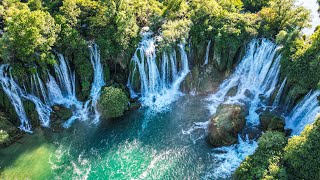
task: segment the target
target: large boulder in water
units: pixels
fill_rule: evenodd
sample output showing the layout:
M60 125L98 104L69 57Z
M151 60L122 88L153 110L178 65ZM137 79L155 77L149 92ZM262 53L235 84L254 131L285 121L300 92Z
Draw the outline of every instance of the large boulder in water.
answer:
M211 120L209 127L209 142L215 147L224 146L228 146L237 143L238 139L238 133L239 133L244 129L246 122L245 118L248 114L248 111L245 106L239 105L220 105L217 110L216 114Z

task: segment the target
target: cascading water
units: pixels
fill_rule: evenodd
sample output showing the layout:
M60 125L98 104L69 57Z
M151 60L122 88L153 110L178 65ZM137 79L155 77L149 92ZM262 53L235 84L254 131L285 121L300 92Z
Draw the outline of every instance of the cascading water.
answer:
M15 82L9 70L10 76L6 71L10 67L7 65L1 65L0 68L0 82L4 91L10 100L12 105L14 108L20 120L20 124L19 128L24 131L29 132L31 132L31 126L25 112L21 97L22 91L22 90Z
M94 80L91 88L90 99L84 103L79 101L76 97L75 88L75 73L71 71L69 66L62 54L57 54L59 62L54 65L55 77L48 72L48 80L45 85L37 73L31 76L30 91L28 94L26 88L20 88L11 75L9 65L0 65L0 82L4 91L9 98L21 122L20 129L24 131L31 132L31 127L23 105L23 100L28 100L34 103L37 112L42 126L49 127L50 121L50 115L52 111L51 105L60 105L73 109L73 115L64 125L64 127L70 127L73 122L77 119L84 120L88 120L91 110L94 112L93 123L98 123L100 115L97 109L97 102L100 96L100 89L105 85L103 73L103 68L100 60L99 47L94 43L89 49L91 54L90 58L94 71ZM9 73L6 71L9 70Z
M100 93L101 89L105 84L103 71L103 67L101 63L100 56L99 47L95 44L94 44L88 48L90 48L90 56L91 64L93 65L94 73L94 77L93 84L92 84L90 96L92 101L91 106L93 109L95 113L93 122L96 123L100 122L99 121L100 115L97 109L97 103L100 97Z
M208 43L206 50L205 61L203 65L207 65L209 61L209 55L211 43L211 39Z
M320 90L312 92L310 91L304 98L304 99L299 102L292 110L289 114L286 119L286 128L291 129L293 130L292 135L298 135L302 132L306 125L313 123L315 119L317 114L320 113L320 109L319 102L317 98L319 95L320 97Z
M79 105L76 102L76 108L73 113L73 115L69 120L64 123L64 127L66 128L70 127L75 120L79 119L84 121L89 119L89 115L91 110L93 110L94 114L92 122L96 125L99 121L100 115L97 109L97 103L100 97L100 93L102 86L104 86L105 85L103 72L103 67L101 63L99 47L95 44L94 44L90 46L89 45L90 55L90 61L93 67L94 73L94 77L93 82L91 87L90 96L89 100L87 101L83 104Z
M260 108L265 107L263 99L268 99L274 90L278 82L280 70L280 63L281 55L277 56L277 45L266 39L260 40L252 40L247 47L246 55L244 57L237 67L233 74L221 84L217 92L207 99L209 102L209 109L214 116L219 105L224 104L244 104L249 107L249 114L246 118L247 122L247 126L255 126L259 124L259 115L256 111ZM217 166L213 168L213 171L208 173L208 176L213 177L221 177L228 178L231 174L240 164L246 156L252 154L255 150L257 146L256 141L251 141L247 139L242 139L239 136L239 144L228 147L223 147L214 150L218 151L222 151L222 153L214 153L214 157L219 162ZM195 123L193 127L186 131L182 132L189 135L198 129L203 129L207 130L208 125L210 121ZM228 92L236 88L236 92L234 96L229 96Z
M264 39L262 40L253 40L248 46L247 52L245 56L238 66L233 74L226 80L222 83L217 93L216 93L207 99L212 102L209 108L213 115L215 113L217 108L221 103L232 104L240 104L246 101L250 101L249 112L250 110L249 116L247 122L248 122L254 125L258 125L258 114L255 112L259 106L262 106L261 101L261 96L268 99L275 88L277 84L280 70L280 62L281 56L276 56L277 52L277 46L269 40ZM236 88L237 92L235 96L229 97L227 95L232 88Z
M281 96L282 98L283 91L285 87L287 80L287 78L285 78L281 85L274 101L272 105L274 107L278 107L280 102Z
M150 32L145 32L147 33L143 33L143 37L141 42L134 55L131 62L135 65L130 73L127 86L130 90L132 98L137 97L138 94L142 97L140 99L143 105L151 107L155 110L160 111L164 109L168 105L177 99L178 95L181 94L179 90L180 85L185 78L189 72L188 60L187 55L184 48L185 44L179 44L178 46L180 53L181 60L180 63L177 59L176 51L172 48L169 53L164 52L161 59L160 58L160 63L157 63L155 41ZM135 87L133 83L137 77L139 74L140 82L140 87ZM136 91L140 91L137 94Z

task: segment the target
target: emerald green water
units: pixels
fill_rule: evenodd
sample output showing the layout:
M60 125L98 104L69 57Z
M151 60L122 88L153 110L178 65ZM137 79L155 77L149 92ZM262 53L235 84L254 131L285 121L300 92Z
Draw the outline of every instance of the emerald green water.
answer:
M49 130L38 131L33 135L28 135L17 143L5 149L0 150L1 159L0 163L1 169L1 178L6 179L214 179L212 173L218 174L215 171L219 162L214 155L219 153L207 144L205 137L205 129L199 129L189 134L183 132L193 126L194 122L207 121L210 117L206 102L203 97L199 97L185 96L170 106L170 111L159 113L154 113L147 109L143 109L128 113L121 119L113 121L104 121L97 127L92 127L84 122L78 122L72 128L60 133L46 132Z

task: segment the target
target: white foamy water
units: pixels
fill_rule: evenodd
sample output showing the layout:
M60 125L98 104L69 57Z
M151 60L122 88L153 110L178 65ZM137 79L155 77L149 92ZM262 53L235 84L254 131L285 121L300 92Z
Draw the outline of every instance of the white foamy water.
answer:
M302 132L306 125L310 124L314 122L317 115L320 111L319 101L318 101L317 97L320 96L320 91L313 91L315 92L310 91L298 104L294 107L286 118L286 128L292 129L293 130L292 135L298 135Z
M168 108L168 105L177 100L178 97L182 94L179 90L180 85L185 78L189 72L188 60L187 55L185 51L185 44L179 44L178 46L179 50L181 59L178 61L177 56L175 49L172 49L168 52L164 52L159 61L161 62L157 62L155 39L152 36L153 34L149 32L143 34L143 38L133 57L131 62L134 64L134 68L131 70L127 85L130 90L131 97L136 97L140 94L140 99L143 105L151 108L156 111L161 111ZM133 82L137 76L139 74L140 83L140 87L134 87Z
M93 117L92 123L99 123L100 114L97 110L97 102L100 96L100 89L105 85L102 65L100 61L100 54L98 45L94 44L89 47L90 53L90 60L94 70L94 79L91 88L89 100L83 103L78 100L76 96L75 79L75 72L71 70L67 60L66 61L62 54L57 54L58 61L54 66L55 75L51 75L48 71L48 81L44 83L37 72L30 77L30 92L27 91L24 85L22 89L15 81L15 80L10 73L10 69L9 65L0 65L0 82L4 91L9 98L20 120L21 124L19 128L24 131L31 132L31 126L23 105L23 101L28 100L34 104L42 126L49 127L50 123L50 115L52 111L51 105L61 105L65 107L73 109L73 115L64 125L65 128L70 127L75 120L87 120L91 117Z

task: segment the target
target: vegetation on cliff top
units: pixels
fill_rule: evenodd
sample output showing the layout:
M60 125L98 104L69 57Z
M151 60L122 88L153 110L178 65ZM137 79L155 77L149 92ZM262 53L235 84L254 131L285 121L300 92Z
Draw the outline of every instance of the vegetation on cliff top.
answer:
M319 159L320 155L320 146L319 142L320 134L320 118L318 117L315 123L307 126L301 134L300 136L294 136L287 141L287 139L283 133L275 131L270 131L263 134L259 140L259 146L255 153L244 160L233 176L237 179L307 179L318 179L320 176L320 163Z

